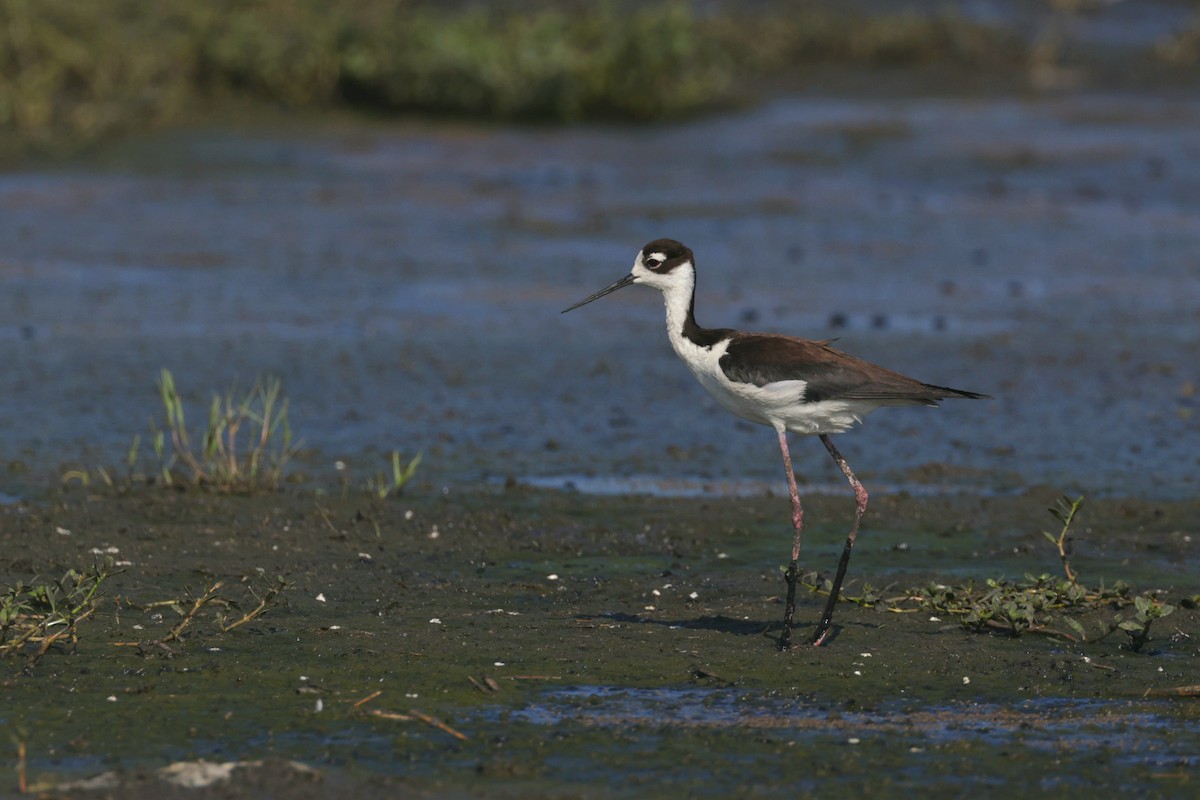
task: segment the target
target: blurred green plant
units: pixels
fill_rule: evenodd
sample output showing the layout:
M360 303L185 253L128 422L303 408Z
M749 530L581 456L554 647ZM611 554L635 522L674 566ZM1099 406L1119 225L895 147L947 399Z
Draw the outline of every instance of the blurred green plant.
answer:
M1155 52L1159 59L1166 64L1177 68L1190 69L1195 67L1200 61L1200 9L1197 9L1187 24L1174 33L1162 39L1155 47Z
M399 494L407 483L412 479L422 459L423 454L419 453L407 462L403 464L399 451L393 450L391 454L391 475L390 480L382 473L377 474L374 478L368 479L367 488L369 492L381 500L393 494Z
M873 16L852 15L829 4L772 2L748 6L731 2L702 10L682 0L642 3L532 2L519 5L449 4L396 0L213 0L203 3L169 0L148 4L130 0L0 0L0 129L27 144L50 149L90 142L123 129L136 129L187 118L217 99L239 96L300 109L348 105L386 111L459 115L492 119L571 120L598 118L653 121L742 101L760 79L801 65L828 62L874 65L943 62L1017 61L1019 48L1011 36L944 11L884 13Z

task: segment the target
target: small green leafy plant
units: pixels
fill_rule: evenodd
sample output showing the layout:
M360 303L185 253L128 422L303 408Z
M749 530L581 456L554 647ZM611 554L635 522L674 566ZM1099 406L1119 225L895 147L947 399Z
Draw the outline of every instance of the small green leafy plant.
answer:
M1042 532L1055 548L1065 576L1057 579L1046 572L1040 575L1026 574L1022 580L991 578L980 585L973 581L954 586L932 583L889 596L882 590L866 585L856 597L847 595L844 599L866 607L882 606L895 613L921 611L958 618L962 626L975 632L998 632L1016 636L1026 633L1038 633L1076 641L1098 642L1118 630L1123 631L1129 640L1124 646L1135 652L1140 652L1149 640L1151 625L1176 609L1150 592L1135 595L1124 581L1116 581L1113 586L1085 587L1070 562L1072 534L1085 498L1062 496L1048 511L1062 525L1057 533ZM1114 608L1118 610L1109 623L1101 623L1098 634L1089 637L1077 615ZM823 588L813 573L804 576L803 582L812 592L829 591L828 581ZM1184 598L1180 604L1187 606L1194 599Z
M1138 596L1134 598L1135 614L1131 619L1122 619L1119 614L1114 620L1114 626L1126 633L1129 639L1127 648L1138 653L1150 639L1149 634L1152 622L1167 616L1175 611L1175 606L1162 602L1155 598L1144 596Z
M391 473L390 482L386 475L382 473L377 474L374 478L369 479L367 485L368 491L381 500L392 494L399 494L407 483L412 479L422 459L423 453L419 453L404 464L398 451L393 450L391 454Z
M73 643L78 640L77 626L94 612L101 586L113 573L113 560L107 557L103 563L82 571L70 569L61 578L27 585L19 582L6 588L0 595L0 657L29 652L31 661L38 661L56 642L65 641Z
M1082 507L1084 499L1082 495L1073 500L1064 495L1056 501L1056 505L1048 509L1049 513L1062 523L1062 527L1058 534L1043 531L1043 535L1056 546L1067 580L1073 585L1077 585L1077 579L1069 560L1071 552L1071 539L1069 532L1076 516Z

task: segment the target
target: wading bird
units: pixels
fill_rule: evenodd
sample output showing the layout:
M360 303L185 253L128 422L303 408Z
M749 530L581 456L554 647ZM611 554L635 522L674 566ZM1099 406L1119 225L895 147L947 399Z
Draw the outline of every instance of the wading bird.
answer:
M668 337L675 351L704 388L727 410L746 420L772 427L777 433L792 504L793 544L790 563L785 574L787 593L780 649L790 649L803 515L787 441L787 432L818 436L851 485L856 498L855 514L823 613L809 642L819 647L828 637L834 610L869 495L828 436L848 430L870 412L882 406L918 405L935 406L939 400L950 398L980 399L986 395L924 383L836 350L826 341L812 341L783 335L703 328L695 321L694 306L696 275L694 255L688 247L672 239L658 239L646 245L638 254L630 274L561 312L571 311L628 285L640 284L659 289L664 296Z

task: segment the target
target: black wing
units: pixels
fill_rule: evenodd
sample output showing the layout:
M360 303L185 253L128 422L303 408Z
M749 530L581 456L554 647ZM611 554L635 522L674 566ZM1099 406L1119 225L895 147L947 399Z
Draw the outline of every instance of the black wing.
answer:
M801 380L806 383L805 400L812 402L831 399L868 400L884 403L936 405L938 400L950 397L978 399L985 395L924 383L834 349L826 343L770 334L748 334L735 337L720 361L721 369L731 381L761 386L780 381Z

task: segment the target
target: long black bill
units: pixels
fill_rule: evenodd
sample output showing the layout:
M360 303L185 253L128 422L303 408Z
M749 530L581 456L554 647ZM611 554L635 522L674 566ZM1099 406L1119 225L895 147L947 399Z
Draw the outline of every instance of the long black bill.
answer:
M589 303L604 296L633 283L634 281L634 275L630 274L607 287L597 292L564 310L560 313L566 313Z

